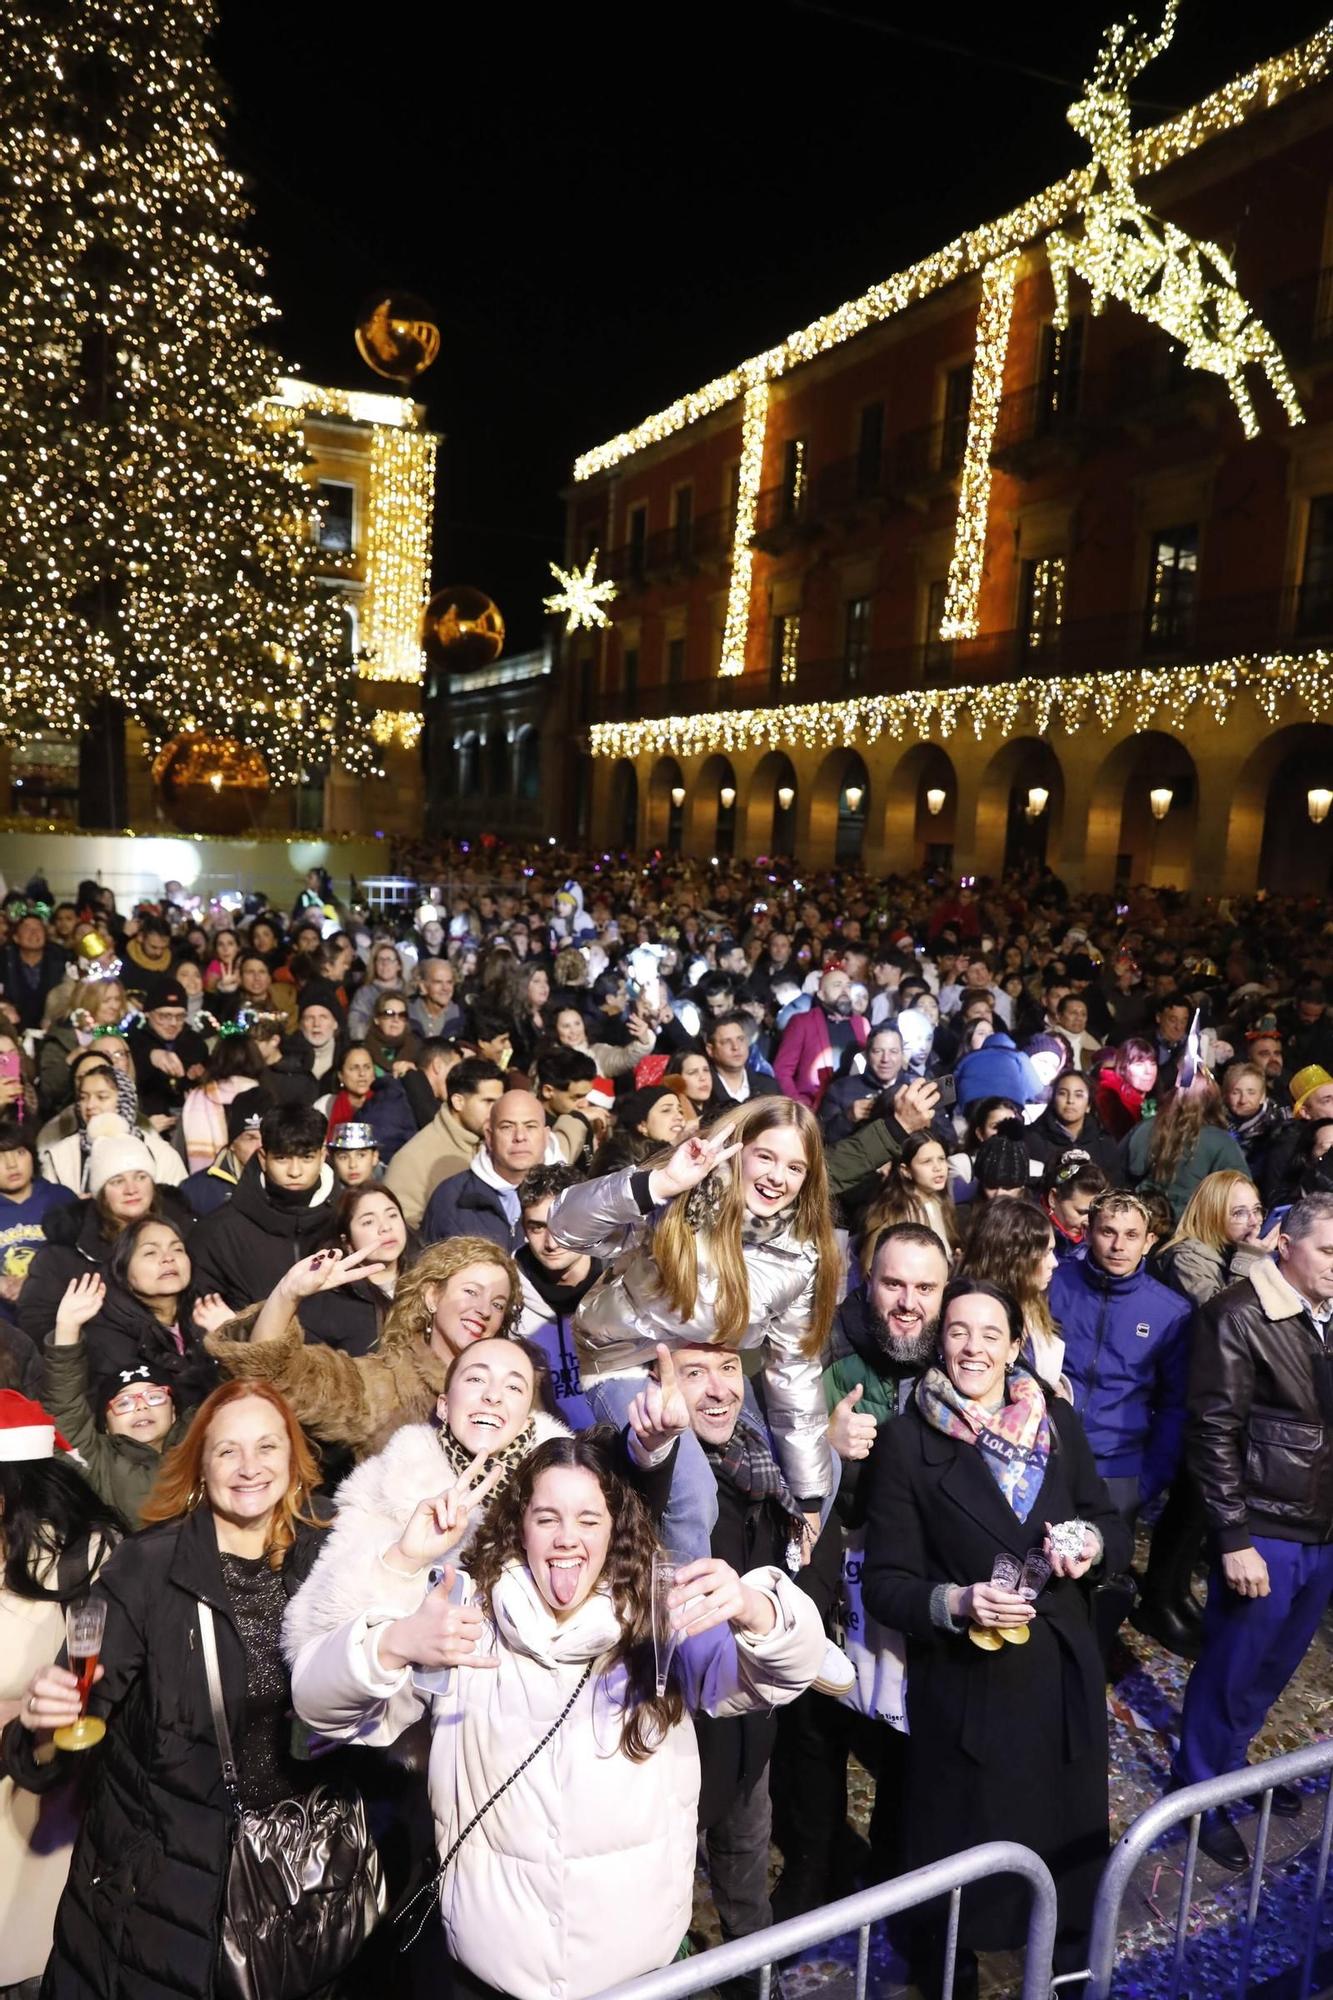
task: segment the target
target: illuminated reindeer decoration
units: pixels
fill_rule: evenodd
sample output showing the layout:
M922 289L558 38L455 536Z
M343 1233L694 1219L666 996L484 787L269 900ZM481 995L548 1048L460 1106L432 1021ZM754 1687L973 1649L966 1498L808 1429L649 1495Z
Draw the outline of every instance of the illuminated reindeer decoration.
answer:
M1092 192L1082 208L1082 234L1075 238L1053 231L1046 243L1054 290L1054 325L1062 330L1069 322L1069 272L1080 274L1091 288L1091 312L1099 315L1108 297L1119 299L1183 345L1186 365L1224 377L1247 436L1256 436L1259 427L1244 378L1247 365L1260 365L1292 425L1304 421L1294 386L1273 337L1238 290L1234 269L1221 248L1153 215L1135 194L1129 89L1132 80L1167 47L1173 32L1179 0L1168 0L1161 29L1155 38L1130 34L1137 26L1133 17L1106 30L1086 95L1069 109L1069 121L1090 146L1096 170Z

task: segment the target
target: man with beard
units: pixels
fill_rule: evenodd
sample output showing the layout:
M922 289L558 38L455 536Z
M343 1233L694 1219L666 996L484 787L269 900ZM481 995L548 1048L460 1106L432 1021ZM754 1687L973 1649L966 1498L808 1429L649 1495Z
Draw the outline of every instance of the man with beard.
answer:
M515 1257L522 1283L523 1309L518 1334L541 1349L549 1367L552 1390L561 1415L572 1430L590 1428L597 1421L583 1393L573 1321L577 1306L604 1269L599 1260L556 1242L547 1225L554 1198L583 1177L570 1166L557 1163L533 1168L520 1183L518 1194L523 1241Z
M858 1479L880 1426L897 1418L935 1355L942 1293L951 1273L944 1243L925 1226L907 1222L888 1227L879 1237L865 1290L849 1293L835 1318L824 1384L830 1411L829 1436L842 1464L837 1511L847 1535L842 1574L843 1646L858 1678L852 1690L838 1702L816 1693L784 1712L773 1790L778 1839L786 1864L774 1901L775 1921L800 1913L848 1892L853 1871L874 1882L897 1872L894 1845L905 1730L904 1648L897 1636L867 1619L861 1599L865 1517L858 1499ZM869 1831L870 1852L849 1860L846 1850L847 1754L852 1749L876 1781L876 1798Z
M851 996L851 975L841 961L830 961L821 978L813 1004L806 1012L794 1015L783 1032L774 1060L774 1073L783 1094L816 1108L828 1077L838 1071L844 1053L864 1047L868 1032L866 1017L854 1014Z

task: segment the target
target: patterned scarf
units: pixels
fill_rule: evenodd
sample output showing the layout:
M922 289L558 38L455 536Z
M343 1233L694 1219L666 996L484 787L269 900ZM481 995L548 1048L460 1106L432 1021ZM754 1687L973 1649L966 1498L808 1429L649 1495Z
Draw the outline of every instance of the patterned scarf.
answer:
M137 1127L138 1111L137 1090L135 1080L112 1068L119 1115L125 1120L131 1134L142 1137ZM76 1112L80 1142L81 1184L86 1191L91 1149L94 1142L81 1112Z
M791 1519L796 1533L804 1523L801 1511L764 1436L742 1419L737 1424L727 1444L719 1446L700 1440L707 1458L717 1474L725 1478L742 1494L755 1499L773 1499Z
M535 1421L530 1417L516 1438L495 1452L487 1455L484 1463L487 1470L498 1463L506 1469L491 1498L504 1490L517 1467L535 1446ZM440 1426L438 1436L442 1451L456 1475L461 1478L472 1462L474 1454L456 1439L445 1426Z
M925 1420L940 1433L977 1446L986 1466L1018 1519L1025 1522L1038 1496L1051 1450L1051 1431L1045 1396L1034 1378L1020 1369L1007 1378L1005 1404L993 1414L960 1394L943 1370L934 1366L921 1378L916 1391L917 1406Z

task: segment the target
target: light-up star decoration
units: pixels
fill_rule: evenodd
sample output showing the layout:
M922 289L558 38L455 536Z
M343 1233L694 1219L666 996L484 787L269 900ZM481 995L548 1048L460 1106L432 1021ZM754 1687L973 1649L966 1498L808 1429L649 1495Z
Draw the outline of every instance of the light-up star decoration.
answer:
M1081 206L1082 234L1074 238L1053 230L1046 243L1054 290L1054 324L1061 329L1069 323L1069 273L1083 277L1090 287L1092 314L1100 313L1108 297L1117 299L1182 343L1187 366L1219 374L1226 382L1247 436L1256 436L1259 426L1244 378L1247 365L1260 366L1291 424L1304 421L1295 389L1276 342L1238 289L1233 265L1221 248L1153 215L1134 193L1130 85L1139 72L1169 45L1174 29L1178 0L1168 0L1158 35L1138 35L1133 17L1106 30L1084 98L1069 108L1069 121L1090 146L1096 171L1092 191Z
M564 571L553 562L548 567L561 588L559 592L544 599L544 606L549 612L566 615L566 633L571 634L582 627L606 626L610 622L603 606L617 595L617 586L610 580L594 581L598 552L595 548L583 570Z

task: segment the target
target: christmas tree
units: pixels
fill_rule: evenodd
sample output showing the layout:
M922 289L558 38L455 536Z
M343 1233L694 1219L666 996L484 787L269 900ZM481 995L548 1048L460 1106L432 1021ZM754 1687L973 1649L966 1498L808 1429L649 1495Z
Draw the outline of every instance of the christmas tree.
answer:
M240 177L224 163L225 98L205 56L215 12L210 0L11 0L0 42L0 739L18 743L33 728L86 729L117 702L156 745L195 727L238 738L261 750L278 785L336 754L353 771L374 766L339 617L316 581L307 460L291 413L270 402L279 366L260 338L276 309L262 291L262 265L241 237L249 213Z

